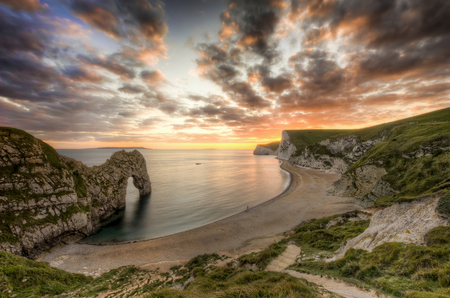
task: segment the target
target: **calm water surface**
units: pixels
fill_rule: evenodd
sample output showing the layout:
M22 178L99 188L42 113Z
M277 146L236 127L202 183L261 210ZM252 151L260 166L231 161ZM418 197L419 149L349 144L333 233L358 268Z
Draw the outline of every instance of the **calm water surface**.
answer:
M289 174L279 168L279 162L272 156L254 156L250 150L139 150L145 157L152 186L152 195L140 197L138 191L132 183L132 178L128 179L126 206L125 210L104 225L100 232L81 240L86 243L109 243L138 240L144 240L168 235L192 229L221 219L245 210L247 206L252 207L270 199L284 191L289 183ZM99 165L103 163L117 150L111 149L57 149L60 154L80 160L88 166Z

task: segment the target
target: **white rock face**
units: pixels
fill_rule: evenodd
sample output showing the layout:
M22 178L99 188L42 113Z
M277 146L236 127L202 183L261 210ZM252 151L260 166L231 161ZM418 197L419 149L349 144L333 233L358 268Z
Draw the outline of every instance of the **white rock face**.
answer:
M346 251L351 248L371 251L376 247L387 242L398 242L420 244L425 244L425 235L432 229L439 226L448 226L448 220L441 218L436 211L436 208L439 198L426 198L415 201L411 203L397 203L392 206L378 212L374 214L368 228L360 235L348 241L344 247L338 250L339 254L331 260L335 260L343 257Z
M381 137L363 142L359 141L356 135L351 135L338 138L327 139L311 146L305 148L300 155L296 156L292 154L296 152L295 146L289 142L289 137L286 132L286 142L284 146L289 149L284 154L282 159L288 159L290 164L295 166L311 168L336 173L343 173L372 147L385 139L385 137ZM280 152L282 147L280 143L280 148L278 156L280 158ZM284 141L285 137L283 133L283 139Z
M286 131L282 131L282 138L279 145L277 157L282 160L289 160L289 159L297 150L296 146L290 142L290 138L288 133Z
M277 151L274 151L269 148L265 147L261 145L257 145L253 153L255 155L277 155Z

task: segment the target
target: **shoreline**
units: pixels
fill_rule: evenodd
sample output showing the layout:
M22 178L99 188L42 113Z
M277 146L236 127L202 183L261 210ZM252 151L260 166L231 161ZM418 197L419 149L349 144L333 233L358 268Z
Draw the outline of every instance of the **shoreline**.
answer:
M215 253L224 254L233 258L243 254L261 250L285 237L284 232L288 231L306 220L323 217L346 212L362 208L351 202L352 198L329 196L326 190L332 183L340 178L339 174L326 173L315 170L292 167L283 162L279 167L290 174L290 183L286 190L273 198L249 209L197 228L162 237L131 242L101 245L76 243L70 244L42 256L39 260L48 262L53 266L67 271L94 276L98 276L107 271L121 266L132 265L151 270L158 269L162 271L176 265L182 264L195 256L207 253Z
M267 203L278 198L287 192L291 188L292 184L293 177L291 173L287 170L283 168L283 167L286 162L285 160L280 160L279 168L289 174L289 182L286 188L280 193L274 197L267 200L256 205L252 207L247 210L241 211L214 221L197 227L191 229L170 234L156 237L148 239L137 240L125 241L114 243L81 243L81 239L70 244L90 245L95 246L106 246L121 245L149 241L166 237L173 236L190 231L196 230L221 221L238 215L242 213L247 212L259 206ZM45 256L41 256L41 257L37 259L41 259Z

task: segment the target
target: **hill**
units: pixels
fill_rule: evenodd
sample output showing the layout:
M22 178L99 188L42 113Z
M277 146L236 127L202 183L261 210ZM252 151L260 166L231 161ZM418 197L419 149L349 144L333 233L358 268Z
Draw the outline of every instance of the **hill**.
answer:
M394 202L408 201L447 190L450 186L450 108L358 130L339 131L289 131L283 132L278 157L287 160L293 165L309 167L327 171L332 171L342 173L342 178L333 185L332 192L338 195L355 197L357 202L366 207L373 205L382 206L390 206Z

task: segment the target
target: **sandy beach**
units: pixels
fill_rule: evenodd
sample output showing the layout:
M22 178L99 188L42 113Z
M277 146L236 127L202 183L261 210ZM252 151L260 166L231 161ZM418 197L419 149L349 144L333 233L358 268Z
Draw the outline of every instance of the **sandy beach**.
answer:
M40 258L41 261L47 261L53 266L67 271L96 276L111 269L126 265L133 265L152 270L158 269L164 271L175 265L181 264L198 255L208 253L217 253L235 257L242 254L261 250L284 237L284 232L289 230L306 220L338 214L362 208L351 202L351 198L328 196L326 190L335 181L339 179L340 175L293 167L283 164L282 168L291 173L291 185L284 193L260 205L232 216L199 228L172 235L140 242L103 246L75 243L56 250Z

